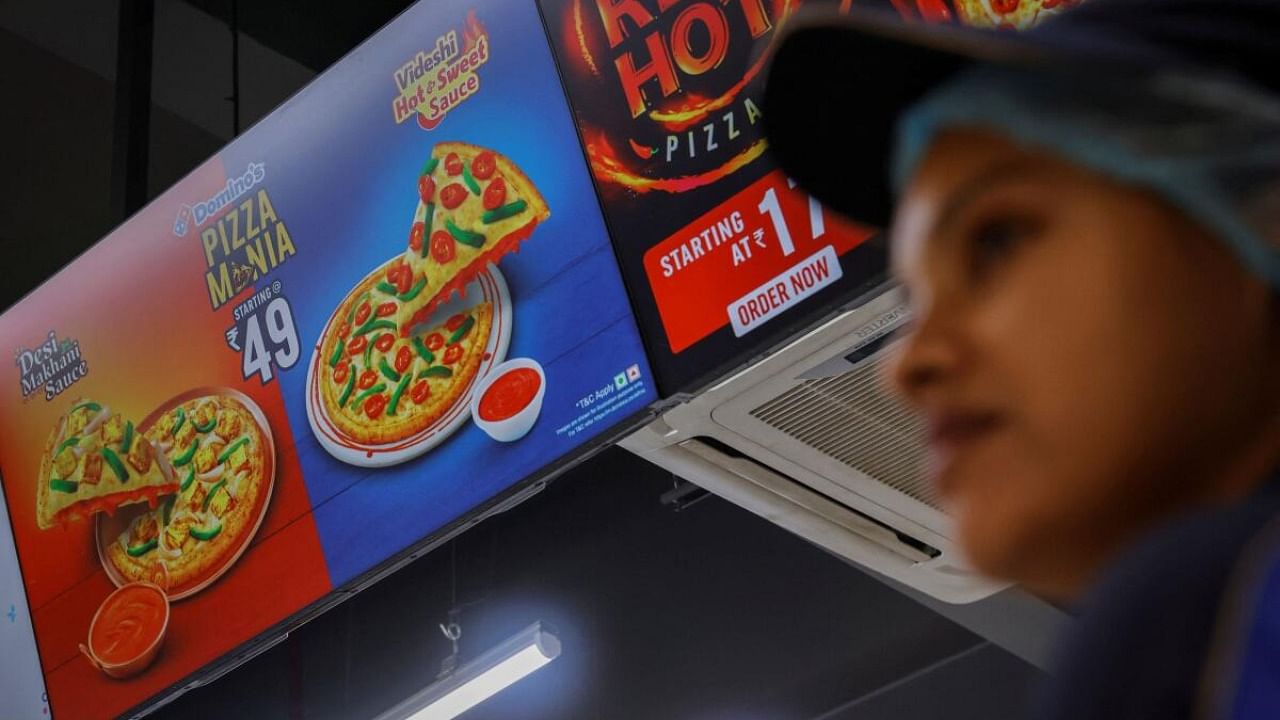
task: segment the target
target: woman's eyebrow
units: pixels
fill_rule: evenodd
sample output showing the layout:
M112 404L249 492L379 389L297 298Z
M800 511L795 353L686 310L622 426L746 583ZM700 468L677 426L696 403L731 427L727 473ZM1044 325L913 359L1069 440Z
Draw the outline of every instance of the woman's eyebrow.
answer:
M1018 181L1041 170L1041 166L1033 158L1019 157L1006 160L993 164L967 180L956 189L950 193L944 202L934 222L934 229L945 228L959 215L962 210L984 192L1005 183Z

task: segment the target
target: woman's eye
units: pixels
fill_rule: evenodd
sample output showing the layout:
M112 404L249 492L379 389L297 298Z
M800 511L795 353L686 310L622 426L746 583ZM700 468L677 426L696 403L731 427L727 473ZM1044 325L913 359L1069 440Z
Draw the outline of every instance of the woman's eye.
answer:
M971 234L971 264L975 275L984 276L1009 258L1017 249L1021 243L1034 235L1039 229L1039 223L1032 218L1008 216L989 220L978 224Z

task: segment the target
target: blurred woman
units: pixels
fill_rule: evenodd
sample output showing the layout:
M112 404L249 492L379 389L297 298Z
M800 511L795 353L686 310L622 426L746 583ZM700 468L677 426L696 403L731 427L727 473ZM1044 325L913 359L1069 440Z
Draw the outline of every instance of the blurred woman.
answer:
M1280 718L1280 219L1280 3L1243 0L1094 0L1022 35L894 23L878 15L814 17L795 22L775 59L764 107L773 146L785 169L830 206L860 220L889 225L894 273L909 295L914 321L902 341L893 380L928 421L933 474L957 524L960 544L977 570L1081 606L1082 620L1069 639L1041 716L1055 718Z

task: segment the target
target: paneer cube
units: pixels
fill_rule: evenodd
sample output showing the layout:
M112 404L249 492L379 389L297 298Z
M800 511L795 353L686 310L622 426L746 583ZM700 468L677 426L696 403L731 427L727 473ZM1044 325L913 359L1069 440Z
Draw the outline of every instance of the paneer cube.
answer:
M242 430L242 422L239 414L232 410L228 409L218 410L216 430L217 434L226 440L230 441L239 436Z
M101 425L101 434L103 443L107 445L117 445L123 440L125 423L124 419L119 415L112 415Z
M130 546L139 546L153 539L157 539L159 535L159 525L154 515L149 512L143 515L132 525L129 542Z
M226 516L227 513L235 507L235 500L231 495L227 487L223 486L217 489L209 501L209 509L214 515L220 519Z
M242 444L231 454L226 463L229 471L238 471L246 469L249 464L249 459L248 444Z
M54 458L53 465L54 473L55 477L65 479L74 473L76 469L78 459L72 448L68 447L63 450Z
M172 412L163 415L159 418L154 426L153 431L163 437L171 435L176 419Z
M210 422L215 419L217 409L215 403L206 400L197 406L191 413L191 418L197 426L208 426Z
M197 431L193 422L188 418L177 430L174 434L174 443L176 447L189 447L191 442L196 438Z
M187 502L187 507L191 512L196 513L202 512L204 508L204 503L207 496L207 488L201 483L196 483L196 487L192 491Z
M165 530L165 542L168 547L176 549L181 549L186 543L189 538L189 531L192 524L191 520L187 518L183 518L172 521Z
M67 436L79 434L84 428L99 412L88 407L82 407L70 413L67 422Z
M154 460L154 448L149 440L142 438L135 438L127 456L128 463L139 473L144 473L149 470Z
M83 465L82 474L79 482L91 485L95 485L99 483L102 473L103 458L100 452L86 452L83 457Z
M211 471L217 464L217 459L222 450L225 446L221 443L213 442L197 450L193 459L193 463L197 472L202 474Z

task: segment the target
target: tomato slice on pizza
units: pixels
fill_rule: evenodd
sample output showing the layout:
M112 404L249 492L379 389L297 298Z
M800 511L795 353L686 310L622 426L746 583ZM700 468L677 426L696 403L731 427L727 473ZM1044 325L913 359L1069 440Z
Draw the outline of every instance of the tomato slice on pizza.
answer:
M106 558L127 581L144 579L156 563L165 565L172 592L199 581L218 569L243 545L245 534L255 530L260 497L270 489L269 441L251 412L241 401L229 396L213 395L189 400L162 415L146 434L156 445L164 447L180 481L176 493L162 500L157 507L139 515L105 550Z
M353 321L336 323L337 328L327 335L320 348L326 363L322 366L321 395L328 416L342 433L361 444L388 444L407 438L431 426L448 412L475 379L484 356L493 320L493 304L486 301L451 317L438 326L403 337L391 325L362 333L353 323L367 305L367 288L357 288L352 299L339 310Z
M496 264L501 257L513 251L551 214L537 188L512 161L495 151L460 142L437 143L417 180L419 201L402 263L388 268L387 280L374 290L377 303L400 302L395 318L401 327L410 327L428 319L435 308L465 287L491 262Z
M140 502L155 503L158 498L176 491L178 486L174 470L155 445L128 420L104 406L90 400L81 400L74 403L50 434L42 459L37 486L37 525L43 529L88 517L98 512L112 513L118 506Z

